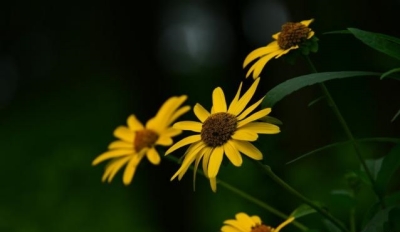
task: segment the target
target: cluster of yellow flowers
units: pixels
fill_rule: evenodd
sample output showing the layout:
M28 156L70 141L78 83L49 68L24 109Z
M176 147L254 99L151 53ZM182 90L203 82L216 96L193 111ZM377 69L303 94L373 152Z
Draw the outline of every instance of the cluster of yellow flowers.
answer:
M155 116L144 125L133 114L127 118L127 126L120 126L114 130L114 136L119 139L109 144L108 151L101 154L91 163L95 165L108 160L102 180L110 182L124 165L123 182L126 186L131 183L136 169L144 156L154 165L160 164L161 158L155 147L160 146L170 146L164 155L168 155L180 148L189 144L180 167L171 179L181 179L194 161L195 174L201 159L204 174L210 181L211 189L215 192L217 188L217 176L225 154L232 164L237 167L241 166L243 161L241 153L254 160L263 160L262 152L251 143L257 140L259 134L275 134L280 132L280 128L272 123L257 121L272 112L270 107L253 112L261 103L263 98L248 107L248 105L255 93L260 81L259 75L267 62L273 58L277 58L299 47L305 41L313 37L315 33L308 27L313 19L294 23L287 23L282 26L282 31L272 36L274 41L264 47L259 48L250 53L244 60L243 67L258 59L251 67L247 73L246 78L253 72L254 83L241 95L242 87L241 83L235 96L231 102L227 104L223 90L219 87L215 88L212 94L212 107L210 111L206 110L202 105L196 104L192 110L199 121L182 121L174 123L178 118L190 110L190 106L182 106L187 96L174 96L168 99L161 107ZM263 224L258 216L249 216L244 213L238 213L235 220L227 220L221 230L225 232L253 232L258 231L267 232L277 232L285 225L293 221L294 217L291 217L275 229ZM197 133L174 143L172 138L182 133L183 130Z

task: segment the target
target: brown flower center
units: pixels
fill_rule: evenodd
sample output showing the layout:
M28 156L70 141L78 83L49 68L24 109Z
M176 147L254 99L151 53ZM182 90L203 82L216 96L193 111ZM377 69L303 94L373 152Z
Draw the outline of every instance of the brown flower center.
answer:
M153 146L157 140L159 136L155 131L148 129L141 129L143 130L136 131L136 135L134 139L134 147L136 152L138 152L142 150L144 148L149 147L149 148Z
M261 225L257 225L251 228L251 232L272 232L273 230L273 228L269 226L262 224Z
M201 134L201 138L204 143L210 147L215 147L220 146L226 143L231 137L236 130L237 124L237 120L235 116L231 114L223 112L219 112L211 115L205 120L202 126Z
M304 25L300 23L298 23L288 22L283 25L282 28L281 32L278 37L278 45L283 49L289 49L290 47L298 45L306 40L308 36L311 31L311 29Z

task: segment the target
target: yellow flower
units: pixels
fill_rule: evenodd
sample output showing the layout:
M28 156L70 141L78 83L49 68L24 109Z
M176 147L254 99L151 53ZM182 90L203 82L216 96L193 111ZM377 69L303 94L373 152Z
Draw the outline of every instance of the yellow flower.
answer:
M258 139L258 134L275 134L280 132L279 126L263 122L254 122L272 112L270 108L266 108L252 114L251 113L259 106L263 99L260 100L245 109L255 92L260 80L259 78L254 81L252 85L242 97L239 97L241 92L242 82L236 94L228 108L227 106L223 90L219 87L214 90L212 96L213 106L210 113L199 104L196 104L193 110L200 122L190 121L182 121L174 124L173 128L198 132L199 134L189 136L176 143L166 151L166 155L183 146L191 144L185 153L185 157L179 169L171 179L172 180L178 176L179 181L183 177L190 165L195 161L195 173L201 159L204 173L210 180L211 187L214 192L216 191L216 177L225 153L230 162L235 166L242 166L242 158L240 152L255 160L262 160L262 153L249 141L254 141Z
M221 228L221 232L279 232L282 228L290 223L295 219L294 217L290 217L276 228L273 228L262 223L261 219L257 216L256 215L252 216L250 216L245 213L240 213L236 214L236 219L230 219L223 222L227 225L225 225Z
M178 107L187 99L186 95L170 97L161 107L155 116L148 121L145 126L133 115L130 115L127 120L128 127L124 126L120 126L114 130L114 134L119 140L110 143L108 147L109 151L103 153L96 158L91 165L96 165L106 160L110 160L106 166L102 179L103 182L107 180L110 182L118 171L126 164L126 167L123 176L123 183L128 186L131 182L137 167L144 156L153 164L156 165L160 163L160 157L155 147L156 145L169 146L173 143L172 138L183 131L169 126L179 117L191 109L189 106Z
M275 40L264 47L259 48L251 52L245 59L243 64L243 68L256 59L261 58L253 64L246 74L246 79L253 71L253 79L257 78L260 74L267 62L273 58L278 58L286 54L290 51L299 48L299 45L305 41L313 37L315 33L308 27L311 22L313 22L313 18L309 20L307 20L295 23L289 22L283 25L281 32L276 33L271 37Z

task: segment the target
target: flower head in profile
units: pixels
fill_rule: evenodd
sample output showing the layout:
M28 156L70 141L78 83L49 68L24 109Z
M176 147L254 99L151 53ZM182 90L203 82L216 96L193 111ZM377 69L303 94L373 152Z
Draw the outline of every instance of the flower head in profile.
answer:
M151 118L144 126L134 115L130 115L127 120L127 126L120 126L114 130L114 136L119 139L109 144L108 151L101 154L92 162L92 165L96 165L106 160L109 160L101 181L106 181L110 182L119 170L126 165L123 176L123 183L128 186L131 182L137 167L144 156L154 165L158 165L161 160L155 146L159 145L164 146L170 146L173 142L172 138L183 131L169 126L179 117L191 109L189 106L180 107L183 102L188 98L185 95L177 97L177 96L169 98L160 108L155 117Z
M235 219L231 219L224 221L225 225L221 228L221 232L279 232L282 228L290 223L295 219L294 217L290 217L285 221L275 228L272 227L262 223L261 219L257 216L256 215L252 216L250 216L245 213L242 212L237 214L236 215Z
M210 113L199 104L194 105L194 113L200 122L194 121L182 121L174 124L172 128L197 132L198 134L192 135L185 138L176 143L166 151L166 155L182 147L190 144L185 154L185 156L180 168L171 179L172 180L178 176L179 181L183 177L190 165L195 162L194 171L196 171L201 159L203 170L207 178L209 178L212 190L216 192L216 177L225 154L229 161L235 166L242 166L242 158L241 153L255 160L261 160L263 156L261 152L253 145L250 142L258 139L258 134L275 134L280 132L279 127L269 123L255 121L262 118L271 112L271 108L266 108L256 112L252 113L260 104L263 99L261 99L250 106L246 107L253 96L260 80L258 77L253 83L243 96L240 97L242 83L232 101L227 107L223 90L219 87L213 90L212 101L213 105Z
M313 37L315 33L308 26L313 22L313 18L312 19L299 22L289 22L284 24L281 31L273 35L272 38L275 40L266 46L256 49L249 54L245 59L243 64L243 68L249 65L253 60L259 59L251 66L246 75L246 78L250 76L251 73L253 73L253 79L257 78L260 74L267 62L273 58L278 58L286 54L292 50L300 48L305 42ZM314 43L311 45L315 45Z

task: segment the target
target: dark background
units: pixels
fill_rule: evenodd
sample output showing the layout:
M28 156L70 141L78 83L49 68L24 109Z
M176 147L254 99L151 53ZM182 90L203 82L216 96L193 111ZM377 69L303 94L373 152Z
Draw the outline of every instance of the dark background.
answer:
M316 19L311 25L320 41L320 51L310 56L319 71L359 70L383 72L399 66L399 62L368 47L349 35L324 35L322 33L352 27L399 37L398 17L399 1L342 1L305 1L290 0L216 1L140 1L125 3L110 1L16 1L0 3L0 149L1 159L0 166L2 182L0 186L0 232L121 231L218 231L224 220L231 218L239 211L260 215L265 223L275 226L282 220L257 206L219 186L217 194L212 192L206 179L198 176L196 191L192 190L192 175L189 171L181 182L168 180L179 166L164 159L161 166L154 166L143 160L130 186L124 187L119 173L110 185L100 182L104 164L92 168L91 162L96 156L105 151L109 142L113 141L112 132L118 125L123 125L128 115L134 113L143 123L155 114L161 104L170 96L185 94L189 96L188 103L193 106L197 102L210 109L212 90L219 85L223 88L228 100L232 99L241 80L247 86L251 83L250 79L245 80L242 65L244 57L255 48L266 45L285 22ZM309 108L307 104L321 95L320 88L313 86L293 93L277 104L271 115L283 121L282 134L262 137L255 144L265 153L265 161L284 179L311 199L324 202L334 215L348 223L347 205L337 203L330 190L345 188L344 174L359 167L351 146L343 146L327 150L289 165L285 163L309 151L334 142L347 140L345 135L326 102L322 101ZM399 120L389 122L400 108L399 82L389 79L381 81L372 77L361 77L348 80L329 81L327 85L356 137L399 137ZM240 169L228 165L220 170L219 177L288 214L301 203L264 176L248 159ZM305 62L301 60L291 66L280 59L270 61L263 71L261 83L255 99L262 97L267 91L283 81L310 72ZM365 158L379 158L386 154L393 145L388 143L361 143ZM358 224L374 199L370 189L364 185L358 198L357 215ZM309 227L324 230L318 214L299 220ZM194 120L193 112L189 112L183 118ZM296 227L290 226L285 231L297 231Z

